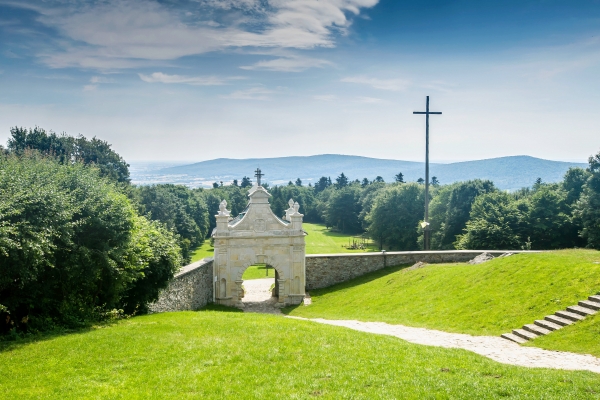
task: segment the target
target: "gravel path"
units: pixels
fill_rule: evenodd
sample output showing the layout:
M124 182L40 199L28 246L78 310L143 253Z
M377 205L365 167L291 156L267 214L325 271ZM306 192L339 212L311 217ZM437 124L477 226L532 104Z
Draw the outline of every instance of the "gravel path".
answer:
M278 300L272 296L270 290L271 285L274 284L274 278L265 278L261 279L245 280L243 283L245 294L242 300L244 312L264 313L275 314L281 314L280 308L274 307Z
M600 359L589 355L584 355L566 352L550 351L532 347L525 347L499 337L483 336L473 336L465 334L450 333L422 328L417 328L378 322L364 322L352 320L340 320L310 319L288 316L291 318L344 327L364 332L394 336L412 343L449 348L458 348L468 350L502 363L527 367L538 367L571 370L588 370L600 374ZM244 281L245 295L242 301L246 312L281 314L280 309L275 307L276 299L272 297L269 288L274 282L274 278L267 278Z
M501 363L527 367L535 367L572 370L587 370L600 374L600 359L593 356L566 352L550 351L532 347L525 347L499 337L481 336L473 336L465 334L450 333L422 328L417 328L378 322L363 322L352 320L340 320L308 319L289 316L292 318L311 321L319 323L345 327L364 332L394 336L412 343L450 348L459 348L471 351Z

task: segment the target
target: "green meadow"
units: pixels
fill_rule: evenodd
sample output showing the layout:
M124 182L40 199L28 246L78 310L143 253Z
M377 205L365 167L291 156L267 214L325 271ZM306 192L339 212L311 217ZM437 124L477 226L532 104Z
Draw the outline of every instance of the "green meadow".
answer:
M75 333L47 337L32 341L2 343L0 350L0 398L13 399L107 399L218 399L233 398L256 399L272 398L287 399L393 399L493 399L503 397L519 399L585 399L600 398L600 375L589 372L526 368L504 365L463 350L438 348L411 344L398 339L269 315L228 312L212 306L212 310L158 314L136 317L113 324Z

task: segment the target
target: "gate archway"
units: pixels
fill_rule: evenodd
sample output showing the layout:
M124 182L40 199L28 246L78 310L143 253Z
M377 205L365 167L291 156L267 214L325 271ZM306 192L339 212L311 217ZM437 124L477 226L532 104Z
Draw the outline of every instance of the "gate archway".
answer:
M302 214L298 213L299 204L290 199L289 207L283 220L279 218L272 212L268 199L272 196L261 186L255 186L250 189L248 207L235 218L231 217L225 200L221 203L219 212L216 216L217 225L212 235L214 239L214 260L213 267L215 303L231 306L240 306L243 294L242 283L242 275L248 266L256 264L268 264L276 270L276 288L277 306L301 304L305 295L305 233L302 228Z

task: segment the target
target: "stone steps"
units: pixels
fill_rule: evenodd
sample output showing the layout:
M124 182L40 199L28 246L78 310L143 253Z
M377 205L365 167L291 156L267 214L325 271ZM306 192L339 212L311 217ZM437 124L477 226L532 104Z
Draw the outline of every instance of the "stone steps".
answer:
M579 301L577 305L570 306L563 310L558 311L553 315L546 316L543 320L537 320L532 324L528 324L519 329L515 329L510 333L501 334L502 338L521 344L525 342L550 333L584 319L589 315L596 314L600 309L600 293L589 297L588 300Z
M594 310L600 310L600 302L596 302L588 300L582 300L584 301L579 301L578 304L579 306L588 308Z
M520 344L527 342L527 340L515 335L511 333L504 333L506 334L502 334L501 337L512 341L517 343Z
M547 320L538 320L534 321L534 324L546 329L552 331L562 328L562 326Z
M578 314L584 317L595 314L598 311L585 307L583 307L579 305L573 305L575 306L571 306L567 307L567 311Z
M570 311L563 310L559 311L558 311L554 314L565 319L572 320L570 321L577 322L584 319L585 317L579 314Z

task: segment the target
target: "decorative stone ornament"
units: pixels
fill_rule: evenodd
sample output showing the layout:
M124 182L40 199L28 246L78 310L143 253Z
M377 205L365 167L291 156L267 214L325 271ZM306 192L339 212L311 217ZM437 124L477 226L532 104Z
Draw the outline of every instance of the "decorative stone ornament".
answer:
M218 224L213 232L214 244L214 258L213 267L215 279L214 283L215 303L241 307L243 294L242 281L243 273L249 266L260 263L265 263L274 268L276 272L274 295L278 298L277 306L301 304L305 295L305 233L302 228L303 215L298 212L299 204L291 199L288 203L290 207L286 212L285 220L278 218L272 211L268 200L271 195L261 186L255 185L250 190L248 207L235 218L231 220L230 211L226 210L226 201L221 202L219 214L215 215Z

